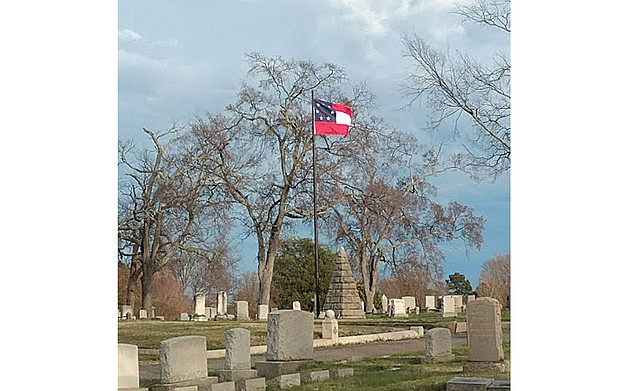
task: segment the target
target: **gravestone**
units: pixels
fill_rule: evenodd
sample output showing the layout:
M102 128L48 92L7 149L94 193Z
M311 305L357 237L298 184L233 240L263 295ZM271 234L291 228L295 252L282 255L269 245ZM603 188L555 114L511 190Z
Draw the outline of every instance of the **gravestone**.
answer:
M347 255L342 246L339 251L337 259L335 263L329 289L323 307L324 312L330 309L335 312L337 318L350 319L354 319L365 318L365 315L355 281Z
M392 317L406 317L408 316L406 310L405 304L403 299L389 299L389 316Z
M425 308L428 310L432 310L436 309L436 297L434 296L425 296Z
M222 317L227 315L227 293L224 291L219 291L217 297L217 316L221 316Z
M189 315L188 313L181 313L179 317L179 320L183 321L187 321L190 320Z
M246 301L237 301L236 304L236 317L238 321L242 321L245 322L250 320L248 310L248 302Z
M258 305L257 318L260 321L267 321L269 310L269 309L268 305L263 304L259 304L261 305Z
M383 313L388 313L389 311L388 304L388 300L387 296L383 295L382 294L381 301L382 305L382 309Z
M121 318L124 319L132 319L133 315L133 310L131 306L127 305L121 305L121 310L120 308L121 314Z
M416 304L416 300L414 296L404 296L400 298L404 301L404 305L407 313L414 312L415 310Z
M457 315L455 308L454 298L451 296L444 296L442 300L442 316L445 317L453 317Z
M461 295L452 295L452 296L454 300L454 304L455 312L460 313L458 312L462 312L463 306L463 296Z
M118 344L118 390L148 391L148 388L139 388L139 375L138 352L138 348L136 345L124 344Z
M199 318L206 318L205 296L204 293L197 293L194 297L194 314L193 319L196 320L202 320Z
M190 386L197 386L201 388L217 382L217 377L209 377L208 374L206 350L207 351L206 337L202 336L181 336L168 339L160 342L160 384L153 385L150 389L152 391L170 391L177 387Z
M278 375L295 372L300 368L312 362L313 356L313 314L307 311L287 310L272 311L268 314L267 337L267 349L265 355L266 361L256 361L255 366L260 376L265 376Z
M482 391L486 390L492 384L494 379L481 378L467 377L454 377L446 383L446 391Z
M300 302L298 301L294 301L292 304L292 309L295 310L301 310Z
M226 347L224 364L224 368L218 372L219 382L234 381L258 377L257 371L251 369L250 340L250 331L242 328L234 328L227 331L226 338Z
M432 363L449 362L454 360L455 356L452 352L451 347L451 331L445 328L438 327L430 330L426 333L425 342L425 357L421 360L426 363Z
M326 311L326 316L322 322L322 339L330 339L334 341L338 341L338 322L335 318L335 314L333 310Z
M144 309L140 309L139 312L139 319L147 319L148 317L147 311Z
M481 372L504 372L506 368L502 343L501 312L501 306L498 300L492 298L485 297L474 300L468 304L467 315L467 331L469 351L469 360L464 366L464 371Z
M217 315L217 308L215 307L206 307L206 318L209 319L216 319Z
M156 307L152 306L150 311L148 315L148 317L151 319L155 319L160 317L156 316L156 312L155 311ZM163 318L162 319L163 321Z
M277 376L266 383L268 389L284 389L293 387L300 386L301 382L301 378L299 373L292 373L290 374L284 374Z

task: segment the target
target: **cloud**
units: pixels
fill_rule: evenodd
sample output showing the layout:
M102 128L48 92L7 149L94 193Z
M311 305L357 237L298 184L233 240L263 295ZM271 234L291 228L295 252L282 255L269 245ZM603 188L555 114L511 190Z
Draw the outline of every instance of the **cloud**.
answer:
M144 38L140 34L127 28L122 29L118 31L118 36L119 40L124 41L136 41L141 40Z

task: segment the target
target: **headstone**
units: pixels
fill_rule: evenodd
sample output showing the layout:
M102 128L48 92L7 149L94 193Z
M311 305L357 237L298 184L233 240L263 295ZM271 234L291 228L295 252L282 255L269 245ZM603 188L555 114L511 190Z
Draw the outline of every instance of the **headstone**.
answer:
M223 316L227 315L227 293L224 291L219 291L217 297L217 316Z
M259 321L267 321L269 310L269 309L268 305L263 304L259 304L261 305L258 305L257 317Z
M152 306L151 309L151 310L148 315L148 317L151 319L155 319L160 317L156 316L156 312L155 311L156 307ZM163 318L162 319L163 321Z
M139 312L139 319L147 319L148 317L147 311L144 309L140 309Z
M181 313L179 317L179 320L184 321L188 321L190 320L189 315L188 313Z
M301 374L301 380L300 378L302 384L311 383L322 381L325 381L330 379L330 375L329 370L321 370L317 371L313 371Z
M202 317L206 316L205 297L204 293L198 293L194 295L194 318L198 317Z
M290 374L283 374L275 377L267 382L267 388L272 389L284 389L293 387L300 386L301 382L300 375L299 373L294 373Z
M502 343L501 312L501 306L498 300L492 298L484 297L475 300L468 304L467 315L467 331L469 351L469 360L464 366L464 370L474 370L477 372L503 372L507 369L504 363L504 355Z
M336 368L338 369L334 369L330 370L330 379L338 379L351 376L355 373L353 368Z
M410 330L412 330L416 331L419 337L425 336L424 335L424 330L423 326L410 326Z
M246 379L235 381L235 385L236 391L266 391L266 386L265 377L260 378Z
M430 330L426 333L425 346L425 356L422 360L426 363L433 363L448 362L454 360L455 356L452 352L451 347L451 333L449 329L437 327Z
M294 301L292 304L292 309L295 310L301 310L300 302L298 301Z
M136 345L124 344L118 344L118 390L124 390L129 389L134 390L148 390L145 388L139 389L139 375L138 352L138 348Z
M505 390L510 390L510 380L495 380L490 384L487 389L488 391Z
M234 328L228 330L226 336L226 347L224 365L224 369L220 370L218 375L220 382L227 381L234 381L257 377L257 371L251 369L250 342L250 331L242 328Z
M245 322L250 320L248 310L248 302L246 301L237 301L236 304L236 317L238 321L242 321Z
M488 386L493 383L493 379L482 378L464 377L456 377L449 380L446 384L446 391L482 391L487 390Z
M388 299L386 295L382 295L381 300L382 306L382 310L384 313L388 313L389 312L388 305Z
M338 321L334 318L332 309L326 312L332 312L331 317L326 316L322 323L322 339L329 339L334 341L338 341Z
M416 304L416 300L414 296L405 296L401 297L404 302L404 305L407 313L410 313L415 311Z
M389 316L392 317L407 317L407 314L405 304L403 299L389 299L389 305L388 305L390 309Z
M415 314L418 315L419 315L420 311L420 308L416 306L415 309Z
M460 313L458 312L462 312L463 306L463 296L461 295L452 295L452 296L454 300L454 304L455 312Z
M127 305L121 305L121 310L120 308L121 314L121 318L124 319L132 319L133 315L133 310L131 306Z
M454 298L451 296L444 296L442 302L442 316L445 317L453 317L457 315L455 308Z
M312 314L306 311L282 310L269 313L268 317L267 350L265 356L268 361L295 360L305 360L313 358L313 318Z
M280 310L268 313L267 340L265 357L266 361L256 361L255 366L260 376L270 376L296 372L302 367L312 362L313 356L313 335L314 321L313 314L307 311L287 310Z
M425 308L428 310L432 310L436 309L436 297L434 296L425 296Z
M155 385L150 389L153 391L166 390L170 390L174 387L181 386L191 386L196 385L200 388L205 385L212 384L217 382L217 377L208 377L206 352L207 350L206 337L202 336L181 336L168 339L160 342L160 380L162 384Z
M198 391L235 391L235 382L233 381L228 381L226 382L220 382L209 385ZM177 391L178 389L174 390Z
M355 281L347 255L342 246L339 251L337 259L335 263L329 290L327 294L323 308L324 311L331 309L335 312L337 318L352 319L365 318L365 315Z
M206 307L206 317L209 319L216 319L217 315L217 308L215 307Z

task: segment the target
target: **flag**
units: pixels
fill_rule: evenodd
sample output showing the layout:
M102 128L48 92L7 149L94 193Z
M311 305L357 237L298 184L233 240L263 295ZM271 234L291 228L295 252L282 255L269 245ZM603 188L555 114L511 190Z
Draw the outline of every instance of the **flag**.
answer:
M351 122L352 111L350 107L337 103L331 103L323 100L315 99L313 101L313 107L315 123L315 134L320 135L332 135L347 136Z

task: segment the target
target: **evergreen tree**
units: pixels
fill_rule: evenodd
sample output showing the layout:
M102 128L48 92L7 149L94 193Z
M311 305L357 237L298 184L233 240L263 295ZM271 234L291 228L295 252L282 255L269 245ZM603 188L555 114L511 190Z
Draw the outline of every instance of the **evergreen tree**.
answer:
M448 286L449 292L452 294L463 295L467 295L474 294L470 283L463 274L457 273L449 275L449 279L446 282Z

